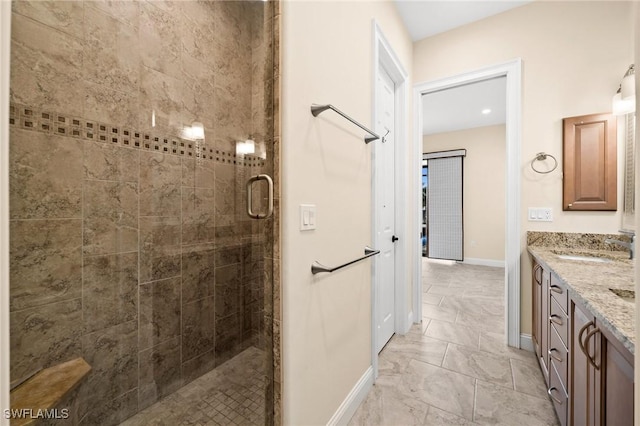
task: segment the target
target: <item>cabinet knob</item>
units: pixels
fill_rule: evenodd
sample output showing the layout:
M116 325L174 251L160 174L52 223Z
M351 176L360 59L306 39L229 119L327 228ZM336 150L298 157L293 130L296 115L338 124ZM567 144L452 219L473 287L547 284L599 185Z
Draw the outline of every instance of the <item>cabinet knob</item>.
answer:
M571 204L567 204L569 205L566 207L571 208L572 208L572 203L569 203Z

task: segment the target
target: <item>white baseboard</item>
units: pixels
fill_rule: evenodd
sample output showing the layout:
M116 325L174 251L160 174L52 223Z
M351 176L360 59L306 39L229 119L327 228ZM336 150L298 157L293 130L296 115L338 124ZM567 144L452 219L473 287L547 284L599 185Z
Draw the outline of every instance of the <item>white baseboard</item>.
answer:
M532 340L532 336L529 334L520 333L520 349L525 350L532 352L534 352L534 345Z
M337 410L327 424L328 425L347 425L348 423L355 413L357 409L367 396L374 383L373 369L370 365L355 385Z
M484 259L474 258L465 258L462 263L473 265L487 266L494 267L505 267L505 261L501 260Z

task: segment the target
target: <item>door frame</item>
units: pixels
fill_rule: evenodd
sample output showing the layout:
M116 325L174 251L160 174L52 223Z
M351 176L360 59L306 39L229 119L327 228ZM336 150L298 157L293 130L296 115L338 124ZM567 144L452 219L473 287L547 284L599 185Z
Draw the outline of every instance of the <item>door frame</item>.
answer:
M0 410L0 425L9 425L9 420L4 418L4 410L10 408L10 372L9 353L10 349L9 308L9 201L9 106L10 96L9 92L10 72L11 7L11 2L0 1L0 122L6 123L0 127L0 275Z
M518 58L510 61L439 79L415 84L413 92L414 104L414 154L416 159L415 176L421 180L421 166L423 140L422 133L423 122L422 95L493 78L506 76L506 205L505 278L505 323L506 341L509 346L519 348L526 345L525 338L520 336L520 263L521 241L521 174L520 170L521 158L521 78L522 60ZM421 266L419 260L415 265L415 273L421 283ZM419 212L421 199L416 196L414 211ZM414 311L416 302L420 304L421 292L414 294ZM414 225L415 229L420 229L419 215ZM420 254L421 247L417 246L415 252L416 256Z
M412 234L408 228L403 209L398 208L407 202L406 194L407 170L406 166L408 115L406 106L409 94L408 74L386 38L375 19L372 22L373 43L372 114L372 123L376 124L378 117L378 105L380 101L377 95L377 81L380 74L380 68L384 69L394 82L395 86L395 136L395 162L394 166L395 180L395 232L400 238L395 248L395 313L394 324L396 333L405 334L409 329L414 320L413 313L409 308L409 301L410 293L407 289L405 276L408 268L408 248ZM371 361L375 379L378 375L377 328L377 320L378 312L376 300L379 275L377 271L378 265L377 256L372 263L371 312ZM371 227L372 243L374 248L379 246L376 229L376 169L372 167L371 195L372 199L372 220ZM376 141L372 144L372 166L375 165L379 144L383 141Z

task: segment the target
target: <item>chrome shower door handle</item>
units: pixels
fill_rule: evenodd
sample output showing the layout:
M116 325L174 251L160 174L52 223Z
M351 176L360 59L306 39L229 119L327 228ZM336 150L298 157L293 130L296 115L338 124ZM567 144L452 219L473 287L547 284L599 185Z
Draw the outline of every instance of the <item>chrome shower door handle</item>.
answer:
M273 181L271 177L265 174L259 174L248 179L246 186L247 194L247 212L248 216L254 219L265 219L269 217L273 214L274 204L274 187ZM253 213L253 183L261 180L265 180L268 185L268 205L266 213Z

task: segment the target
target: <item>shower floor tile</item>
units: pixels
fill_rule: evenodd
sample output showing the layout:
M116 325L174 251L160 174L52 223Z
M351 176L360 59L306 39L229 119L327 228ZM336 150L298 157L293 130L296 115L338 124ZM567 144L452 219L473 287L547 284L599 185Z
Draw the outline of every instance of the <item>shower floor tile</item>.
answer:
M176 392L141 411L121 424L121 426L176 425L265 425L265 389L266 383L263 366L264 360L264 352L252 346L213 370L188 384Z

